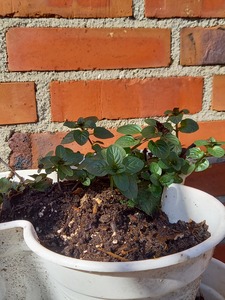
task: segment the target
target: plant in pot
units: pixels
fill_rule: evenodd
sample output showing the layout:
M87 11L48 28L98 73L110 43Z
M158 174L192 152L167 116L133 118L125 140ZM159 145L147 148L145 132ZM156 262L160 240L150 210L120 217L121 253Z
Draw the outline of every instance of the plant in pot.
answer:
M185 149L179 139L179 133L191 133L198 130L198 125L193 119L183 117L189 110L176 108L165 112L165 120L161 122L154 119L145 119L146 125L128 124L116 129L122 135L109 146L104 146L103 140L114 137L110 131L98 125L96 117L79 118L76 122L66 122L64 125L71 129L53 153L49 153L39 161L39 169L35 173L29 169L23 177L23 171L12 171L8 178L3 173L0 182L0 190L2 197L1 219L0 230L8 236L9 231L23 227L25 244L38 256L39 263L46 273L51 290L48 299L140 299L195 299L200 284L201 276L211 259L215 245L225 237L225 207L213 197L201 191L182 185L186 177L193 172L203 171L209 167L208 156L220 157L224 156L223 142L218 142L213 138L197 141ZM89 143L92 150L86 154L74 151L62 145L75 142L82 146Z

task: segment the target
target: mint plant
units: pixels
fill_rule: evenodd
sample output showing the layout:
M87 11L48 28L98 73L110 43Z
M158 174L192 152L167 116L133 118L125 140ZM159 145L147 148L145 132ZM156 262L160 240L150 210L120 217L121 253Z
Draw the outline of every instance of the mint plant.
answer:
M75 122L66 122L63 124L72 130L62 139L62 144L67 144L75 142L82 146L89 142L93 151L87 154L75 153L61 145L57 147L55 156L48 156L40 160L40 166L45 169L47 173L57 171L59 175L59 179L74 179L79 181L86 185L91 185L97 177L108 177L110 187L119 189L122 194L128 199L127 203L132 206L136 206L148 214L153 214L160 206L163 189L174 183L182 183L185 177L196 171L202 171L209 167L209 163L207 159L208 156L221 157L224 155L223 142L218 142L212 138L195 142L187 148L183 148L179 139L179 133L191 133L198 130L198 125L193 119L183 117L190 112L186 109L181 109L175 108L165 112L166 121L160 122L154 119L146 119L143 127L136 124L128 124L120 127L116 130L122 135L117 140L108 147L104 146L103 140L113 137L112 133L108 130L102 127L97 126L97 117L80 118Z
M173 183L182 183L186 177L195 171L197 172L205 170L209 167L209 162L207 158L211 156L218 157L224 156L225 152L222 146L225 142L219 142L212 138L196 141L188 147L184 148L179 140L180 133L185 133L189 134L198 130L198 124L193 119L183 117L190 112L186 109L173 108L175 109L165 111L165 121L161 122L155 119L150 118L145 120L145 125L141 126L137 124L129 124L121 126L116 129L121 136L115 141L108 146L104 146L104 140L112 138L113 134L107 129L98 125L98 119L95 117L79 118L76 122L65 122L64 125L70 129L62 141L56 148L54 153L49 153L39 161L39 172L44 169L47 175L53 172L57 173L59 187L62 180L71 180L75 182L75 186L81 184L88 186L95 183L96 178L106 177L109 181L109 185L112 189L117 188L127 199L128 205L137 207L150 215L160 209L161 199L164 187L168 187ZM87 153L76 152L64 146L71 143L76 143L82 146L89 142L91 150ZM35 182L36 186L40 186L43 179L46 183L46 175L41 173L33 178ZM0 181L0 193L6 192L1 187ZM24 184L31 184L31 182L27 182Z

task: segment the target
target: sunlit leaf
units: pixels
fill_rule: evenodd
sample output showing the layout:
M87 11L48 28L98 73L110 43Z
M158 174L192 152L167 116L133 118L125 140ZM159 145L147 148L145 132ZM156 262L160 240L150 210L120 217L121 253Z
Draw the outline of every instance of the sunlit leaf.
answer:
M209 161L206 159L204 159L197 167L195 170L197 172L203 171L207 169L209 166Z
M162 170L159 165L158 163L154 162L151 163L149 169L150 167L150 172L154 174L161 175L162 174Z
M199 128L198 123L193 120L188 118L183 120L182 120L180 124L179 131L185 133L192 133L198 130Z
M115 144L120 146L124 148L128 148L133 147L139 144L139 140L135 139L133 136L125 135L127 136L123 136L117 139L117 142L116 140Z
M207 147L207 150L209 154L213 156L218 158L223 157L225 153L224 149L219 146L216 145L212 147Z
M118 132L123 134L130 135L138 134L140 133L142 129L141 126L140 126L136 124L126 124L128 125L124 125L118 128L117 131Z

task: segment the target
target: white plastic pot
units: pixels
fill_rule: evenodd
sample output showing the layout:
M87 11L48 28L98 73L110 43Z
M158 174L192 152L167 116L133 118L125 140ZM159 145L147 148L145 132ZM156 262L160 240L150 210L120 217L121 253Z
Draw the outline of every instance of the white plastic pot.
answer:
M69 300L89 300L98 299L129 300L133 299L144 300L150 299L171 300L194 300L200 285L201 277L210 262L214 248L225 236L225 208L219 201L207 193L188 187L180 185L173 185L163 194L163 209L168 215L171 223L180 219L187 221L191 219L197 222L205 220L209 227L211 237L202 243L190 249L175 254L160 258L134 262L96 262L74 259L57 254L40 245L33 226L28 221L16 221L0 224L0 263L1 268L0 283L0 300L13 300L10 294L10 284L16 285L22 294L20 299ZM15 274L7 274L7 268L12 264L16 265L18 270ZM35 299L33 290L42 291ZM29 277L24 275L23 269L26 273L29 269ZM28 172L24 175L22 170L19 175L27 176Z
M218 260L214 259L212 259L207 269L203 274L202 281L200 288L200 293L204 298L204 300L224 300L225 298L225 264Z

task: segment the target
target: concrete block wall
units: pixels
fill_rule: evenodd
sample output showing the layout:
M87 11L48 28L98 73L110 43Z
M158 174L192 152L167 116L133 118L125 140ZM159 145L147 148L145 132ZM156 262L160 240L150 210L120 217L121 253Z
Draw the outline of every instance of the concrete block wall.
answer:
M66 130L62 123L66 120L74 120L81 116L96 115L109 129L130 122L142 124L145 117L161 117L164 111L173 107L188 108L191 113L191 117L199 122L200 130L192 136L182 136L183 143L187 145L196 139L213 136L221 141L225 139L225 1L215 0L101 0L90 1L76 0L3 0L0 5L0 156L16 169L33 168L37 166L37 158L51 150L60 142ZM223 201L225 193L225 163L222 161L204 173L192 176L187 180L188 184L202 189L218 197ZM0 166L0 170L5 170L4 166Z

